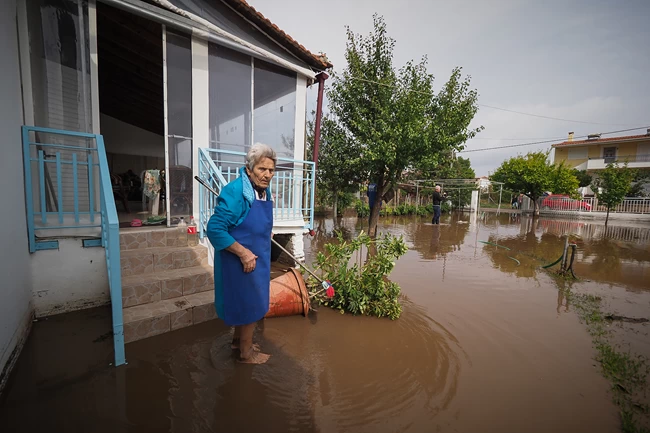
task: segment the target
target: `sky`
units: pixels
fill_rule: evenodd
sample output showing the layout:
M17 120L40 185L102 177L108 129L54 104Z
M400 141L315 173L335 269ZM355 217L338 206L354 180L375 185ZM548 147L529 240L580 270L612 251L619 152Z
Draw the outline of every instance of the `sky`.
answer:
M467 142L466 149L470 150L554 139L564 141L571 130L578 136L640 127L644 129L603 136L644 134L650 123L650 2L646 0L554 0L542 2L538 0L461 0L449 1L427 0L331 0L324 2L309 0L247 0L251 5L312 52L324 52L339 72L345 68L346 25L354 32L366 35L372 31L372 13L384 16L389 36L396 40L393 65L400 67L411 59L418 60L425 54L429 60L429 70L436 78L436 90L440 89L456 66L461 67L479 93L479 110L471 125L486 127L476 138ZM490 175L506 158L536 150L550 150L550 143L505 149L460 153L464 157L469 157L477 176ZM308 113L316 106L317 84L308 91ZM512 113L486 106L562 119L554 120Z

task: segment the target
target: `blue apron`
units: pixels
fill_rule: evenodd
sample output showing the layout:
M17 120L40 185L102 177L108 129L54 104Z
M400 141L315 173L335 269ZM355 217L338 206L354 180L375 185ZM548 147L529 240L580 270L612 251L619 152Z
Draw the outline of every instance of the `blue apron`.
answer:
M253 323L263 318L269 310L271 236L273 224L273 201L254 200L251 209L243 222L229 232L234 239L257 256L256 267L251 273L245 273L240 259L233 253L223 250L215 255L215 307L219 318L223 319L226 325L235 326Z

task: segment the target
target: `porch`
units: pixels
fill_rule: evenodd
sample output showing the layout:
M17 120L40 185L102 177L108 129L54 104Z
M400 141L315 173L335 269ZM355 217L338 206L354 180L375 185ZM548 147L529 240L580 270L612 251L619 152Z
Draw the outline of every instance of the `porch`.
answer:
M37 318L111 302L112 307L115 365L125 363L124 344L204 322L216 318L213 304L212 249L205 235L205 229L216 204L216 197L205 190L199 191L198 216L200 243L195 246L188 244L187 235L172 227L119 228L115 189L111 178L102 136L33 127L23 127L23 145L26 179L27 221L30 252L35 253L32 264L39 269L38 292L34 306ZM314 162L281 158L278 164L278 174L271 186L274 201L275 233L296 256L302 256L302 235L313 226ZM198 176L218 191L236 177L246 155L240 152L211 149L199 149ZM274 251L273 259L279 259L279 251Z
M136 0L11 0L2 21L8 37L2 47L5 63L4 121L8 188L4 196L12 222L18 222L18 229L8 224L4 235L10 246L3 257L9 287L0 298L8 313L3 315L0 343L0 391L27 337L32 319L110 304L110 328L107 332L114 366L125 364L125 338L140 319L163 324L155 330L172 330L172 312L182 325L201 322L198 309L207 312L211 251L204 236L198 246L171 244L178 219L194 217L203 228L215 204L193 179L200 175L220 189L230 179L227 170L236 170L250 146L259 142L273 147L282 159L274 186L276 233L299 258L302 254L302 235L312 226L314 164L305 160L306 94L320 72L332 66L323 55L312 54L245 2L194 2L207 16L197 16L185 2L155 2ZM158 302L165 314L131 319L127 309ZM162 226L131 227L132 219L144 220L157 213ZM158 185L142 194L143 175L149 174ZM181 300L185 308L173 310ZM205 168L199 172L199 155ZM321 91L325 74L320 74Z

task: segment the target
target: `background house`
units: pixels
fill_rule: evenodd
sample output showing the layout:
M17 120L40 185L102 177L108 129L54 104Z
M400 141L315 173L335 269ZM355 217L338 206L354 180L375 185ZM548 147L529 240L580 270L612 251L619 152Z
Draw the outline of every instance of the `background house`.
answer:
M573 140L573 132L569 133L568 139L564 142L552 145L554 152L554 163L559 164L563 162L576 169L594 172L604 169L610 163L617 162L621 163L628 162L629 168L650 168L650 129L646 134L630 136L603 138L598 134L591 135L585 140Z

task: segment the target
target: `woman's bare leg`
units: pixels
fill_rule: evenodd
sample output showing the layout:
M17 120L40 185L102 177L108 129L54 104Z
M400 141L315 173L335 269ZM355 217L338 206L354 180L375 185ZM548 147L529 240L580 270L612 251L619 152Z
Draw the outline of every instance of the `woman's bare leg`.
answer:
M254 364L262 364L268 361L270 355L259 352L257 348L255 348L252 342L253 334L256 323L254 323L240 326L240 362Z
M233 338L231 345L232 350L236 350L240 348L240 346L241 326L235 326L235 328Z

